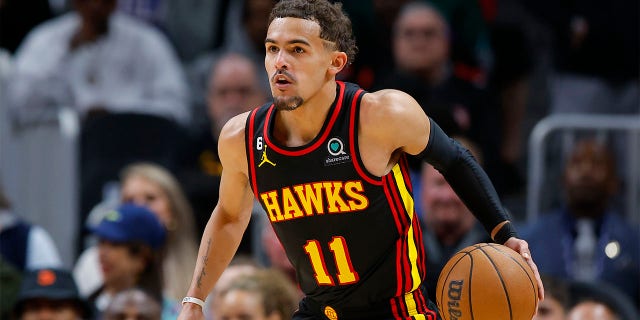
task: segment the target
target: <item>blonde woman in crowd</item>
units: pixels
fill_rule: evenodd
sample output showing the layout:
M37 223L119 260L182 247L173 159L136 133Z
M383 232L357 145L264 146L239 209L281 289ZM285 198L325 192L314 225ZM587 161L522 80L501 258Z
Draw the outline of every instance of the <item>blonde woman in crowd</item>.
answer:
M126 167L121 174L121 201L134 203L147 206L158 215L168 231L166 254L163 265L166 294L179 302L188 289L197 256L197 242L192 209L175 177L165 169L157 165L149 163L137 163Z
M197 246L192 209L183 192L179 183L171 173L161 166L151 163L135 163L123 168L120 178L120 203L133 203L146 206L157 215L167 230L167 238L165 255L163 260L164 286L165 296L179 302L188 288L197 256ZM94 278L98 276L95 271L98 267L97 254L89 252L94 248L89 248L79 258L74 271L76 278L88 283L87 278ZM88 288L80 290L83 292L92 291ZM99 279L100 284L103 279Z

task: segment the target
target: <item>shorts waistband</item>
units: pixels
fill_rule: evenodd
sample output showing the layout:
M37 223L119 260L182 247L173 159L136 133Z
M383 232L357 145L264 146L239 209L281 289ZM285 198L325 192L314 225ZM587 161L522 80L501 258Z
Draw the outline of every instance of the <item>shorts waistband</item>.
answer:
M310 297L306 297L302 299L301 303L307 311L323 319L333 320L354 319L393 319L390 302L386 301L383 303L376 303L362 307L343 307L336 305L321 303Z
M310 297L304 297L300 303L300 313L308 315L312 315L314 319L335 320L369 320L373 319L380 320L393 320L398 318L393 314L406 314L406 309L407 305L401 305L405 303L403 298L398 297L357 307L347 307L341 306L339 302L334 305L320 302ZM426 305L424 306L426 319L432 320L441 319L434 302L429 300L424 287L417 292L410 293L413 297L415 303L422 299Z

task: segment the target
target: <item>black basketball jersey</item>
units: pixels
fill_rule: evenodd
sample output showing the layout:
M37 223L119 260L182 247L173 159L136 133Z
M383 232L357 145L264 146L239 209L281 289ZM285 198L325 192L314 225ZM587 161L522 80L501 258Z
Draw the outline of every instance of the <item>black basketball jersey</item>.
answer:
M435 312L428 309L425 297L420 287L425 276L424 251L419 221L414 211L414 203L406 160L403 156L390 173L382 177L374 176L366 170L358 151L358 119L361 99L365 92L353 83L337 82L337 95L320 132L309 144L298 147L286 147L273 140L272 133L276 110L273 104L266 104L252 111L246 123L246 143L250 182L256 198L260 202L296 271L300 287L307 296L325 306L329 306L337 310L383 304L385 310L381 314L390 318L405 319L415 315L415 319L435 319Z

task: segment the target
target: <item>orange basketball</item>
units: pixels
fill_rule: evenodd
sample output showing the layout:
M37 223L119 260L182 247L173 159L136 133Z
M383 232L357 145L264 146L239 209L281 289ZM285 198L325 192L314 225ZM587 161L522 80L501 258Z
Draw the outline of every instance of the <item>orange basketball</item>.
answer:
M515 320L532 319L537 307L538 297L538 289L536 280L532 270L521 255L506 246L490 243L481 243L464 248L456 253L445 265L439 276L436 290L438 307L443 320Z

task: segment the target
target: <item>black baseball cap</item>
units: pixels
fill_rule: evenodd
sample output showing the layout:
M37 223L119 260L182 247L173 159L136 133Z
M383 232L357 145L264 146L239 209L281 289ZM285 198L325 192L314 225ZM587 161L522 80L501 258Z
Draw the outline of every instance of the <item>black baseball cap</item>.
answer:
M25 303L33 299L44 299L56 301L72 301L76 302L83 312L83 318L89 318L92 312L88 303L80 295L75 281L70 272L66 270L54 268L42 268L28 271L24 274L14 310L18 315L22 314Z

